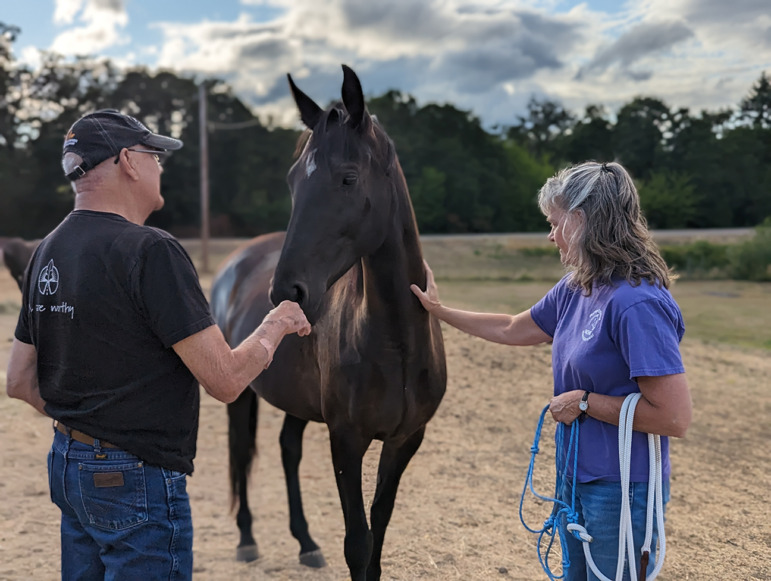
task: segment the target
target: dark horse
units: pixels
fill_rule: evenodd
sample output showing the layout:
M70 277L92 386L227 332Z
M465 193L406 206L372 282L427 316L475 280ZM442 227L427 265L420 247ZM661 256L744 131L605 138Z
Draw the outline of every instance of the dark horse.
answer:
M247 499L247 475L255 449L257 395L286 413L280 439L289 503L291 532L300 544L300 563L320 567L326 563L317 544L311 539L302 506L298 470L302 452L302 435L308 421L325 422L328 426L334 471L345 520L344 554L353 580L379 580L382 546L402 474L423 440L426 425L438 408L446 387L445 355L439 322L425 311L409 289L411 282L425 287L425 273L417 227L406 184L392 141L366 109L360 82L352 70L343 65L342 101L324 111L287 77L302 120L311 132L302 152L288 174L293 206L287 232L259 236L225 261L212 286L212 305L216 318L231 346L239 344L260 322L272 305L286 299L298 302L314 327L309 337L286 336L269 366L229 408L231 485L239 504L237 520L241 535L238 557L247 561L258 557ZM383 441L369 526L362 494L362 458L373 440Z
M40 240L35 240L29 241L16 237L6 239L2 244L1 247L3 261L21 290L23 285L25 272L27 266L35 250L40 242Z

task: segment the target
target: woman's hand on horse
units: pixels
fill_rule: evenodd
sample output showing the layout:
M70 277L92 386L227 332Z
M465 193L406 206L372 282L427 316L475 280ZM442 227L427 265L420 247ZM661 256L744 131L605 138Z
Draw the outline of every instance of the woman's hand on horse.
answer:
M415 283L410 286L411 291L416 295L425 309L430 312L435 309L441 306L438 293L438 288L435 282L433 273L425 259L424 264L426 272L426 287L425 291L421 289Z
M311 326L298 303L291 301L285 300L269 312L262 323L282 323L286 326L285 334L297 333L300 336L305 336L311 333Z

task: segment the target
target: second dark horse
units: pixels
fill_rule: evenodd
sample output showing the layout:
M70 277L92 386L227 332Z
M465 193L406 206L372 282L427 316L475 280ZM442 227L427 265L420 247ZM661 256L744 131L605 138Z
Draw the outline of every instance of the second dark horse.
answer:
M345 520L344 554L353 581L380 579L382 546L402 474L423 440L426 425L437 409L446 389L445 355L439 322L424 310L408 288L412 282L425 288L425 273L417 226L407 187L391 138L367 111L359 78L345 65L341 102L324 110L288 80L302 120L310 132L302 153L287 175L293 203L288 231L261 236L233 254L225 263L212 285L212 305L216 318L231 346L239 344L259 323L273 304L287 299L299 302L314 329L308 337L287 336L277 349L273 362L229 408L231 475L232 490L239 504L237 521L241 534L238 557L247 561L258 557L247 499L247 476L255 449L257 396L286 412L280 439L289 503L291 532L300 542L300 562L319 567L326 563L317 544L310 537L302 506L298 473L304 430L309 421L324 422L328 425L334 472ZM368 524L362 492L362 458L373 440L383 441L376 487Z

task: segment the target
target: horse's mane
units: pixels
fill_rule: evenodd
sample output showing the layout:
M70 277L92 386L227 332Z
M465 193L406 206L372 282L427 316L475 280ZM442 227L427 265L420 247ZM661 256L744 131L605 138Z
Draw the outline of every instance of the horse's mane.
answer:
M299 158L303 151L305 147L313 132L309 129L305 129L298 138L294 152L293 157L295 160Z

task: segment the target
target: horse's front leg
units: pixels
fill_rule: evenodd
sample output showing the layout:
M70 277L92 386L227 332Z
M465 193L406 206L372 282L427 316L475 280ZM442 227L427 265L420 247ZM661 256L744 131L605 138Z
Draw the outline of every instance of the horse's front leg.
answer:
M386 529L391 517L401 476L412 458L422 443L425 431L424 426L405 440L397 444L392 441L385 441L381 453L378 471L377 485L371 509L371 524L374 544L366 579L368 581L379 581L381 574L380 562Z
M372 550L372 534L368 528L362 493L362 459L370 443L353 429L347 428L334 429L330 428L330 441L333 464L345 522L344 552L352 581L365 581L367 568Z
M256 438L259 400L255 392L248 387L236 400L227 406L229 426L229 457L232 506L238 505L236 520L240 535L236 556L237 560L248 562L258 559L259 555L257 544L252 533L252 516L248 501L248 477L256 451Z
M326 563L322 551L309 534L307 521L304 514L299 477L299 466L302 456L303 434L308 422L286 413L280 436L281 453L287 489L290 518L290 530L292 534L299 542L301 547L299 560L301 564L311 567L324 567Z

